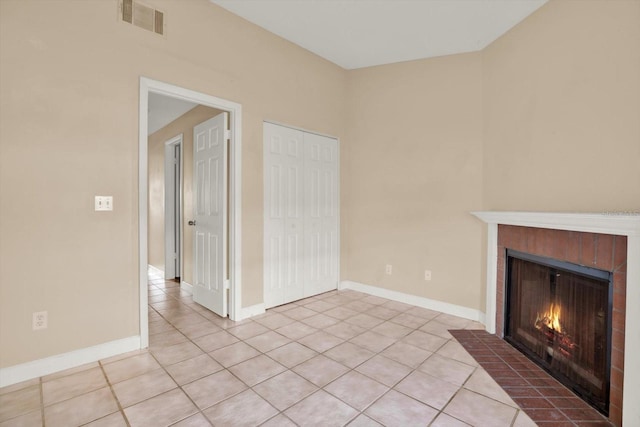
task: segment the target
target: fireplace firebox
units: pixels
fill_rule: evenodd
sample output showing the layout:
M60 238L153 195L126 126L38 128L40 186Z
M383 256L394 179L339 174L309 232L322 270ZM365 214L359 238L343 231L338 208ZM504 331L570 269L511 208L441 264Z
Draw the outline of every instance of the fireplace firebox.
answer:
M611 356L611 326L613 289L611 272L507 249L506 289L504 335L506 340L604 415L609 415L609 399Z

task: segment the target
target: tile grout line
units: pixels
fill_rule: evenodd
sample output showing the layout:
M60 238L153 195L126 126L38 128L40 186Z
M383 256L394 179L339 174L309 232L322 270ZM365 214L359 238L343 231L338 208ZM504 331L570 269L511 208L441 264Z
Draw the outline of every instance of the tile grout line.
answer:
M397 315L391 318L387 319L374 316L377 320L380 320L380 325L389 322L398 325L406 327L411 331L400 337L387 337L394 340L394 343L390 344L387 346L375 352L372 352L372 355L355 366L353 367L347 366L345 367L350 368L345 372L337 377L332 379L329 383L321 387L317 386L313 383L318 389L309 394L311 395L315 394L320 390L322 390L337 398L339 400L348 406L353 407L346 402L345 402L337 396L334 395L326 390L325 391L325 387L336 381L349 373L354 371L374 381L379 383L376 379L371 377L365 373L361 373L355 369L373 358L377 356L386 357L383 353L384 351L410 334L416 331L420 331L426 334L431 335L438 337L438 336L425 331L421 331L421 328L432 321L434 321L438 316L433 317L428 319L420 318L425 322L419 326L415 326L408 327L405 325L393 322L392 319L402 314L406 314L406 310L404 311L392 310L397 311ZM330 357L324 354L336 347L345 343L350 343L357 346L357 344L351 343L351 340L362 334L372 331L375 327L363 328L364 331L358 335L355 336L348 339L344 339L340 337L335 336L341 340L341 343L335 346L328 348L322 352L319 352L310 347L309 347L302 343L299 343L298 340L308 336L324 330L323 328L317 328L307 325L313 328L316 331L306 335L305 335L295 340L292 339L290 342L295 342L302 346L311 350L317 353L315 357L318 355L322 355L342 365L342 363L333 359ZM418 372L418 369L411 366L407 366L402 362L395 361L394 359L390 359L397 363L399 363L404 366L410 369L410 370L406 375L399 379L391 386L386 386L386 384L380 383L389 389L383 394L373 401L369 403L366 407L361 410L354 408L357 412L354 418L358 417L360 414L367 416L364 413L370 406L374 404L387 394L388 394L390 390L394 390L397 385L414 372ZM211 355L206 352L199 346L190 338L179 328L174 325L169 319L164 318L156 309L152 307L152 308L161 318L169 324L181 334L185 337L187 341L192 343L211 358L214 360ZM124 411L115 393L113 386L106 375L103 363L99 361L99 365L101 368L103 375L106 379L111 391L115 398L120 412L124 415ZM432 351L427 351L431 354L424 360L426 361L435 354L452 340L451 338L444 338L444 341L436 348ZM158 362L158 360L154 354L149 350L148 352L159 365L170 378L177 384L175 380L167 370L167 366ZM260 355L265 355L276 363L280 364L277 360L275 360L269 355L257 348L247 343L247 345L251 347L256 349ZM411 396L407 395L402 392L395 390L396 392L404 395L405 396L422 404L426 404ZM230 367L238 365L236 364L231 366L222 368L227 371L236 378L240 381L244 383L245 382L241 380L231 372L229 370ZM305 362L304 360L299 363L289 368L288 366L283 366L288 369L284 371L290 371L297 366ZM339 321L335 324L342 323L350 323L344 321L349 319L350 317L345 319L333 318ZM276 415L274 417L280 414L286 416L283 412L298 403L299 401L291 405L287 408ZM228 397L217 403L216 404L220 403L237 395L237 394ZM348 303L344 304L331 304L336 306L335 308L348 304ZM275 375L270 377L263 380L258 383L259 384L279 374ZM316 314L308 317L312 317L318 314L323 315L325 314L322 312L316 312ZM305 323L293 318L289 318L294 322L298 322ZM275 330L268 327L267 326L268 332L275 332ZM42 393L42 378L40 378L40 383L41 395ZM268 350L270 351L274 350L288 344L282 344L284 345ZM240 340L239 342L245 342L247 341L238 337ZM188 308L197 314L196 310L194 310L189 307ZM286 311L281 313L286 317ZM253 390L253 385L247 388ZM300 401L308 397L310 395L303 397ZM376 306L382 307L385 304L381 304ZM212 321L209 319L207 319L202 316L206 321ZM356 313L353 317L363 313ZM230 328L221 328L221 330L226 330ZM128 420L125 415L125 420L128 424ZM194 403L195 407L199 409L197 405L190 399ZM181 300L177 303L184 304ZM297 307L305 307L304 305L300 305ZM182 386L178 385L177 387L182 389ZM173 298L171 295L167 294L167 296ZM43 411L43 402L41 408ZM260 324L259 322L255 322L256 324ZM432 407L428 403L427 406ZM333 335L333 334L327 332L328 334ZM272 406L270 402L266 401ZM438 414L442 412L441 409ZM308 304L314 303L313 301ZM308 309L314 311L316 310L310 309ZM424 375L430 375L426 373ZM250 336L247 340L251 338ZM180 363L179 361L175 363ZM195 415L192 414L188 416ZM442 408L446 407L446 405ZM349 422L353 420L351 419ZM149 400L150 399L144 399ZM203 412L199 411L201 413Z
M366 377L371 380L381 384L388 388L383 394L371 402L364 408L361 410L353 408L359 413L347 422L351 422L356 418L361 415L369 417L365 412L365 411L379 401L391 391L401 394L410 399L434 409L438 412L431 422L434 422L442 410L438 410L432 406L413 397L408 395L401 391L394 388L413 373L417 371L420 372L417 368L405 365L392 359L389 359L404 366L406 366L412 370L393 384L393 386L388 386L369 376L365 373L356 370L356 368L377 356L388 358L382 354L385 350L401 340L398 338L395 342L381 349L377 352L374 352L373 355L355 367L346 372L342 375L334 379L322 388L320 389L332 395L348 406L354 408L345 401L336 396L323 388L331 384L349 373L354 371ZM429 332L422 331L421 328L432 321L438 316L428 319L422 319L427 320L423 325L413 328L407 327L412 331L402 336L403 338L416 331L423 332L429 334ZM431 354L421 363L423 363L445 346L452 338L447 339L438 348L433 351L428 350ZM396 317L395 316L389 319L380 318L374 315L372 316L383 321L378 325L388 322L396 323L391 320ZM374 327L365 328L365 332L364 332L351 338L352 339L367 332L373 332ZM352 317L354 317L360 314L366 314L362 312L340 320L343 322ZM457 393L457 391L443 407L444 408L448 403ZM384 305L384 303L380 305L375 305L378 307ZM402 314L402 312L398 311L398 315ZM345 342L352 342L349 340L345 340ZM431 376L430 374L424 373L426 375ZM330 350L329 348L325 352ZM388 337L394 339L396 338Z
M288 338L290 342L277 347L271 348L266 353L248 343L246 341L254 337L253 336L243 339L234 335L241 342L258 351L258 356L262 355L266 356L275 363L281 364L271 356L267 354L269 352L282 347L290 343L296 343L312 351L316 354L314 357L321 355L349 369L345 372L334 378L328 383L323 385L322 387L318 387L315 383L312 383L317 389L308 395L297 401L281 411L275 408L278 412L274 417L281 415L287 417L284 412L301 401L321 390L334 397L341 402L356 411L356 415L346 422L351 422L360 415L366 416L365 411L386 395L392 390L405 396L410 399L434 409L433 407L413 397L395 389L395 387L403 381L410 375L415 372L421 372L417 368L391 358L388 359L408 368L409 372L394 382L392 386L388 386L371 377L365 373L355 370L360 366L366 363L377 356L387 358L387 356L383 352L393 345L405 338L412 333L419 331L425 334L435 336L443 339L442 343L437 347L432 350L424 350L431 354L420 363L423 363L430 358L450 342L452 341L452 338L445 338L428 331L423 331L420 329L433 321L439 322L437 319L439 315L429 318L424 318L420 317L421 323L419 326L405 326L407 324L397 323L392 320L398 316L404 314L409 314L407 310L395 310L388 308L388 310L397 312L393 317L389 318L372 316L381 322L372 327L361 327L364 330L360 333L347 339L338 336L325 331L324 328L317 328L302 322L306 319L318 315L328 316L337 321L335 324L343 323L360 327L358 324L346 322L349 318L365 314L365 312L355 312L355 314L344 319L337 318L324 314L328 310L319 311L305 306L323 300L323 298L306 301L307 304L295 306L316 312L312 315L298 320L286 315L286 311L273 313L279 313L295 322L301 323L307 325L315 331L295 339ZM369 350L372 354L353 367L344 365L340 362L326 355L330 350L342 344L349 343L358 347L362 347L350 341L368 332L375 332L374 328L385 323L392 323L396 325L402 326L408 329L407 333L399 337L389 336L382 334L381 335L394 341L385 347L375 351ZM366 406L361 410L353 407L342 399L326 390L325 388L336 381L354 371L375 382L383 385L388 388L385 392ZM320 331L322 331L341 340L339 344L326 349L321 352L313 349L304 344L297 341L307 336L312 335ZM173 324L169 318L170 316L166 317L153 307L150 308L164 321L168 323L175 330L185 337L186 341L191 343L209 357L215 361L214 358L182 331L182 329ZM102 373L106 380L111 392L115 399L119 410L123 415L125 421L129 426L129 421L124 414L124 410L121 403L117 397L113 386L106 374L105 366L102 361L97 361ZM191 311L186 315L199 315L203 320L211 322L218 327L212 319L207 318L183 302L178 300L173 296L160 289L159 290L165 294L167 298L171 298L176 299L177 303L185 307ZM222 370L229 372L235 378L239 381L248 386L247 390L253 390L255 386L264 382L280 374L279 373L264 379L253 386L249 386L232 372L228 369L246 361L246 360L227 367L223 366ZM161 364L151 350L147 350L148 354L152 357L169 377L176 383L178 388L185 394L186 393L166 368L174 364L169 365ZM333 308L337 308L362 299L363 298L353 298L350 302L334 303L332 301ZM42 388L43 381L41 377L39 380L41 400L40 408L42 413L44 410L43 392ZM293 368L307 362L304 360L290 367L283 365L286 369L282 372L290 371L294 373ZM250 320L268 329L263 333L272 332L279 333L273 329L256 321ZM194 405L198 412L204 416L202 412L188 394L187 396ZM229 396L211 406L213 406L240 394L236 392L233 396ZM431 421L435 420L452 399L450 399ZM226 331L232 335L234 334L227 331L235 326L230 327L222 326L219 331ZM384 303L375 305L377 307L386 308ZM338 295L337 293L324 298L330 298ZM174 321L178 318L182 318L183 316L178 316L172 320ZM466 378L468 379L475 371L475 370ZM268 401L266 402L271 406L274 406ZM151 284L150 287L158 288ZM423 372L426 375L431 376L430 374ZM263 422L269 422L270 418ZM457 385L459 390L462 386ZM152 398L144 399L143 402ZM195 414L190 414L187 418ZM43 417L43 426L44 424L44 415ZM239 324L237 327L243 326ZM255 336L262 335L260 333ZM302 377L307 381L306 377ZM174 363L181 363L179 361ZM169 312L170 309L165 311ZM190 323L189 321L185 326ZM181 420L175 421L180 422ZM417 347L421 349L422 347Z
M116 394L112 384L107 375L103 365L102 361L98 361L99 366L104 377L111 392L111 393L115 400L119 411L124 419L127 427L131 427L131 426L122 406ZM108 414L103 417L99 418L100 419L112 414ZM93 420L92 422L97 420Z
M359 364L337 377L324 386L319 388L320 389L333 396L348 406L356 410L358 413L351 419L347 422L352 422L356 418L361 415L367 416L365 413L366 410L377 402L393 390L398 393L403 395L410 399L415 401L421 404L425 404L438 412L437 414L431 422L435 421L437 417L444 409L447 405L457 394L459 390L448 400L441 410L438 409L402 392L403 391L395 390L396 386L413 373L417 371L420 372L415 368L403 364L392 359L389 359L404 366L406 366L412 370L395 382L393 386L388 386L369 376L365 373L356 370L357 367L363 364L372 359L376 356L387 357L382 354L386 349L399 342L400 338L399 337L397 341L381 349L377 352L373 353L373 355ZM359 374L364 376L369 379L382 385L388 388L383 394L371 402L365 407L361 410L352 406L348 403L342 400L340 397L336 396L329 391L324 388L350 373L354 371ZM417 331L426 332L421 330L420 328L432 321L439 316L435 316L435 317L427 320L424 324L419 327L413 328L407 328L412 331L402 336L403 338L407 336L411 333ZM454 338L452 337L450 338L444 338L446 339L438 348L433 351L428 351L433 353L425 359L425 361L435 354L449 342ZM323 352L318 354L323 355L328 351L344 343L350 343L350 340L344 340L344 342L328 349ZM389 319L380 318L373 315L377 319L383 320L379 325L387 322L397 323L390 321L393 317ZM371 327L367 329L361 335L367 332L371 331L376 327ZM341 321L345 322L349 318L341 319ZM298 403L297 401L289 407L291 407ZM317 390L310 394L314 394L318 392ZM403 314L398 311L398 315ZM360 335L355 335L357 336L350 338L352 339ZM426 375L431 376L430 374L424 373ZM357 316L359 314L357 314L351 317ZM320 315L324 313L319 312ZM304 400L303 397L300 401ZM382 304L376 306L382 306ZM397 311L396 309L392 311ZM399 326L404 326L403 324ZM388 337L394 339L396 338ZM300 363L301 365L304 361ZM315 350L310 348L311 350ZM439 378L433 377L437 379ZM475 372L475 366L474 369ZM359 313L360 314L364 313Z
M290 406L285 409L281 411L277 408L274 407L271 403L267 401L268 404L276 410L278 411L278 413L272 417L271 416L268 420L264 421L267 422L272 418L277 417L275 416L281 415L286 417L286 413L285 415L284 412L301 401L307 398L312 395L317 393L321 390L332 395L332 397L334 395L323 389L327 386L319 387L314 383L310 383L317 387L317 390L314 391L308 395L307 395L303 397L299 400L295 402L293 402ZM255 347L250 344L246 343L246 340L239 338L241 337L235 336L237 338L242 342L243 342L253 348L261 354L259 355L263 355L267 357L271 360L287 369L285 370L292 370L296 366L298 366L304 363L306 361L302 361L296 365L295 365L290 368L286 366L282 365L276 360L264 352L263 352L259 349ZM229 366L230 367L225 367L225 371L226 370L232 375L236 378L243 383L248 386L248 389L260 396L260 394L255 391L254 388L255 386L260 384L280 374L280 373L274 375L268 378L266 378L258 383L252 386L250 386L233 374L234 373L228 370L232 367L232 366ZM282 313L281 314L287 317L293 321L292 323L299 322L300 322L306 325L303 320L306 318L309 318L319 314L323 314L322 312L318 312L312 309L309 309L316 312L316 314L297 320L294 318L285 315L286 311ZM335 347L335 346L328 349L323 352L318 352L314 349L309 347L302 343L298 343L301 345L313 351L319 355L323 355L325 352L330 350L330 349ZM329 384L337 380L343 376L355 370L355 368L350 368L350 369L341 375L332 380ZM241 393L242 392L240 392L230 396L229 396L221 401L214 404L211 406L214 406L234 397ZM298 340L322 330L323 329L313 328L317 330L301 337L297 340L293 340L290 342L298 342ZM347 421L350 422L358 416L364 412L364 410L361 411L356 408L352 408L357 411L357 414L353 417L354 418ZM336 396L333 397L335 397L348 406L351 407L348 403L343 401L339 398ZM383 349L381 351L372 355L370 359L366 359L369 360L379 354ZM274 350L283 346L287 344L282 344L284 345L268 350L270 351ZM233 366L235 366L241 363L245 362L247 361L245 360L238 363L234 365ZM272 329L268 327L266 328L270 331L276 332ZM390 389L381 396L380 397L384 396L388 391L392 389L392 386ZM255 357L248 359L247 360L250 360L260 356L255 356ZM367 361L363 361L362 363L357 366L359 366ZM374 403L375 401L368 405L367 407ZM377 381L371 378L370 379L372 380L377 382ZM304 307L301 305L297 306L300 307ZM247 340L251 338L253 337L248 337ZM342 341L345 342L349 342L346 340ZM332 361L334 359L328 358ZM261 323L257 322L255 322L259 324ZM233 335L232 331L230 333ZM338 338L342 339L343 338L337 337ZM307 381L309 380L304 379ZM369 378L368 375L367 378ZM408 375L411 373L407 374ZM402 380L398 381L399 382Z
M203 410L208 408L201 409L191 397L182 387L184 386L179 384L166 368L165 364L161 363L153 353L150 347L148 353L172 380L176 384L176 388L180 390L189 400L197 410L194 414L190 414L179 420L178 420L170 425L174 425L184 420L197 414L201 414L211 425L213 425L206 416L203 412ZM174 326L172 322L166 319L165 319L171 326L179 332L190 342L195 345L208 356L211 357L187 336L178 328ZM152 396L145 400L149 400L157 396ZM183 361L179 361L175 363L180 363ZM164 318L161 314L157 313L161 316ZM174 365L171 364L167 366ZM190 384L190 382L185 384ZM135 404L142 403L139 402ZM153 309L157 312L157 310ZM182 302L179 303L183 304Z
M153 353L152 356L165 371L172 379L177 385L180 389L189 399L194 405L198 411L198 413L202 414L207 421L212 422L204 415L203 411L221 403L234 397L246 391L246 390L250 390L260 396L258 393L253 390L253 386L250 386L243 381L239 378L232 372L228 369L230 368L244 362L244 361L239 362L233 365L226 367L223 364L221 370L215 373L226 371L227 372L239 381L243 383L248 388L232 395L228 396L221 400L205 408L200 408L186 391L182 387L185 385L190 384L202 378L196 379L188 383L182 385L177 384L177 382L173 376L166 370L166 366L159 362ZM210 354L210 352L207 352L190 338L187 336L177 327L169 320L165 319L173 327L184 336L187 340L193 344L205 354L217 363L219 363ZM260 355L264 355L270 357L258 349L245 342L246 341L238 337L227 331L228 328L221 328L221 330L226 332L232 335L240 341L237 342L243 342L260 353ZM275 409L279 413L273 416L275 417L281 414L285 416L283 412L274 407L271 403L267 401L267 403ZM272 377L270 377L257 384L259 384L265 381L278 375L278 373ZM228 347L234 344L230 344L230 345L222 347L218 349L212 351L212 352L220 349ZM184 419L186 419L196 414L191 414ZM263 422L268 422L272 417L269 418ZM186 304L184 302L180 301L178 301L182 304ZM198 314L196 310L190 309ZM246 360L250 360L258 356L254 357ZM175 422L177 423L183 420L179 420ZM211 321L210 320L205 318L205 320ZM277 364L279 362L274 360ZM175 362L180 363L181 361ZM216 333L221 331L216 331ZM231 328L236 327L232 326ZM267 329L271 330L270 328ZM274 359L269 358L272 360ZM203 317L205 316L200 316ZM240 326L242 325L237 325Z
M461 420L460 420L454 416L447 414L444 410L459 393L464 387L464 386L478 369L480 368L480 366L476 366L473 371L466 379L457 391L452 396L442 408L438 412L438 413L430 423L429 425L432 425L436 420L440 414L444 413L444 414L468 425L469 424L465 422Z

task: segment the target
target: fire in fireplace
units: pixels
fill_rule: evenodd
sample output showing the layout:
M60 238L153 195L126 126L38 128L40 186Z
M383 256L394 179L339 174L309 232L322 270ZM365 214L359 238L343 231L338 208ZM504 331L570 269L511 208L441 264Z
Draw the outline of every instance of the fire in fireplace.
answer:
M605 271L511 250L507 250L505 326L505 339L587 402L604 414L608 416L610 376L612 298L612 273Z

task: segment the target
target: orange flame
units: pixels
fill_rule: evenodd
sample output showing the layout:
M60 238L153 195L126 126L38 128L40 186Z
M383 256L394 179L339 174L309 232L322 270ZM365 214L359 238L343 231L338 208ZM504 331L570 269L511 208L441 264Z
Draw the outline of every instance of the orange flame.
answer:
M541 315L537 312L536 325L543 324L548 328L560 333L562 333L562 328L560 323L561 307L553 303L550 306L549 310Z

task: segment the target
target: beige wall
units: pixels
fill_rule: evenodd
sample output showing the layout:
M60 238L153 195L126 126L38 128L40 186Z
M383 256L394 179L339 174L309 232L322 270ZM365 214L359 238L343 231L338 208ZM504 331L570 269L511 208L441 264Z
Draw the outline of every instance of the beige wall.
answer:
M478 209L550 210L639 210L640 196L640 1L552 1L482 52L351 71L345 71L204 1L146 0L166 12L167 34L164 38L116 21L117 0L92 1L0 0L0 290L0 368L138 334L137 162L138 92L141 74L243 104L242 285L244 307L262 302L262 120L270 119L341 138L342 278L478 309L483 309L483 226L467 214ZM31 332L31 312L49 310L49 330ZM93 195L114 195L114 212L93 212ZM433 281L423 281L424 269L433 270ZM384 264L393 264L393 276L384 276ZM574 161L567 158L577 149L583 150Z
M476 309L484 311L485 293L484 287L486 234L483 225L468 214L472 210L599 211L640 211L640 1L551 1L482 52L349 71L347 136L342 162L343 220L342 278ZM424 269L432 269L433 281L423 281ZM384 275L384 264L393 264L393 275Z
M243 307L262 302L262 120L271 119L338 136L343 134L346 73L342 69L203 0L179 1L146 0L166 13L166 38L117 21L117 0L91 1L1 0L0 9L0 225L0 367L6 367L138 334L138 229L137 222L138 106L139 76L145 76L240 103L243 108L243 146L242 243ZM114 195L114 211L96 213L93 209L93 195ZM35 332L30 329L33 311L48 310L49 329Z
M148 254L149 264L164 271L165 253L164 254L165 236L164 222L165 218L165 208L164 203L165 191L164 170L165 142L178 135L183 134L182 147L183 153L182 166L182 195L183 199L181 232L183 237L182 272L181 280L193 285L193 241L192 237L193 229L187 225L188 220L193 219L193 127L221 113L221 110L199 105L194 108L149 136L148 157L149 200L148 223Z
M640 210L640 1L562 1L549 2L483 52L484 130L484 208L492 210L568 211L591 212Z
M342 190L348 192L348 200L343 199L343 208L348 214L342 231L343 249L341 265L349 268L344 278L366 284L473 308L480 309L481 239L482 228L468 213L482 205L482 118L481 57L479 52L363 69L349 72L347 143L343 145L342 174ZM424 281L425 269L432 270L432 281ZM385 275L385 264L393 265L392 275Z

